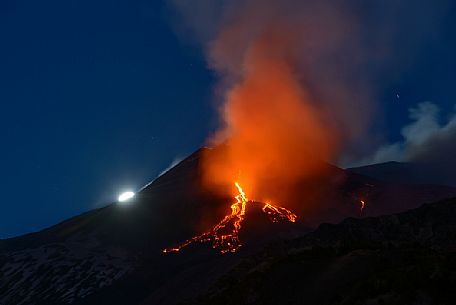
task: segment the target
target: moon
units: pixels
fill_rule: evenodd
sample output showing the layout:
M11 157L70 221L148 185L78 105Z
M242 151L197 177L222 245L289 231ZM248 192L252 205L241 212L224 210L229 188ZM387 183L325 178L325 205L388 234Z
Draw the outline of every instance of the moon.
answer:
M124 202L128 201L134 197L135 195L135 193L131 191L127 191L122 193L118 196L118 201L120 202Z

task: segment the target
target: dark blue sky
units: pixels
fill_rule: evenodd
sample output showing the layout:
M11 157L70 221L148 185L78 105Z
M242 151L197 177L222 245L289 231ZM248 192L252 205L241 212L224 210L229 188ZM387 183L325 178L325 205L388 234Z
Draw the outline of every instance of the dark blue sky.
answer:
M160 1L130 0L90 1L32 0L1 0L0 5L0 173L1 210L0 217L0 238L12 236L40 229L113 200L119 191L128 187L138 188L154 178L176 158L184 156L201 146L217 122L212 100L215 78L207 68L201 50L181 41L171 26L169 7ZM419 102L430 100L441 106L444 111L450 111L455 103L456 39L456 15L452 6L444 18L444 26L420 44L407 68L395 73L393 68L379 80L381 89L379 100L383 114L379 116L377 125L383 128L387 137L396 141L400 128L408 121L407 109ZM397 33L395 50L401 50L401 44L414 28L410 26Z
M1 172L0 185L1 194L0 237L15 235L39 229L113 199L122 188L130 187L137 188L155 177L177 157L182 157L196 149L202 144L209 131L212 108L210 100L212 77L205 67L200 51L180 43L169 24L165 8L157 1L146 2L128 1L47 1L0 1L0 136L1 140L0 163Z

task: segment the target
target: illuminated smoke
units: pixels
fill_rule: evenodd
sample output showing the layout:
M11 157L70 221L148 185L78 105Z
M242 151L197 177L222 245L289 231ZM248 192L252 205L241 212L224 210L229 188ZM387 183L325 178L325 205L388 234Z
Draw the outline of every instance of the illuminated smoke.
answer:
M351 21L342 19L337 11L323 6L314 8L340 20L337 26L329 21L325 29L314 28L316 19L306 12L291 13L290 8L273 1L247 1L222 25L220 30L210 44L209 55L210 64L222 77L223 102L220 111L222 122L220 129L210 139L213 146L223 144L204 158L203 169L206 184L210 186L230 185L234 181L239 181L252 196L261 201L270 200L284 202L286 195L300 179L307 178L321 171L324 165L323 161L332 161L337 154L341 138L355 132L357 123L363 125L364 117L350 123L350 128L341 128L343 109L334 103L323 103L305 85L306 76L303 68L309 58L304 51L315 52L341 43L338 35L350 29ZM336 84L332 90L339 91ZM310 45L316 43L313 50ZM334 118L331 113L338 113Z
M327 136L315 149L324 151L320 158L332 161L344 159L360 159L373 149L380 135L372 132L373 113L381 113L373 101L378 100L380 92L391 85L391 79L400 79L416 58L415 56L423 47L431 42L438 44L436 33L445 25L444 21L452 2L444 0L437 5L431 0L420 1L418 6L414 0L369 2L353 0L193 0L170 0L174 11L177 31L182 38L199 42L203 47L210 68L216 72L220 80L216 93L222 104L220 108L222 126L219 131L211 140L217 143L223 142L232 136L232 143L252 138L244 128L248 123L239 123L239 119L255 112L257 122L261 116L277 121L275 126L292 125L294 118L279 115L271 116L282 95L278 90L291 90L288 100L298 100L302 105L295 117L304 112L303 119L311 118L309 125ZM290 129L298 141L308 141L313 144L306 131ZM260 142L255 139L253 146L263 149L265 145L256 145ZM288 151L284 150L283 159L287 158ZM279 110L283 111L287 107L282 105ZM255 101L247 101L252 96ZM259 102L268 94L268 98Z

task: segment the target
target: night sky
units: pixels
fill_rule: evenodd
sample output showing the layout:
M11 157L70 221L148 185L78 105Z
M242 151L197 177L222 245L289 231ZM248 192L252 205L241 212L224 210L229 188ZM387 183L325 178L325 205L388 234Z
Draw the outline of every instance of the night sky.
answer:
M80 213L112 202L121 190L139 188L153 179L174 161L184 157L204 144L207 137L217 124L214 90L216 76L208 69L201 49L177 32L170 4L160 1L131 0L103 1L60 1L2 0L0 5L0 136L2 144L0 154L1 190L0 239L38 230ZM430 19L441 23L416 46L408 64L397 71L391 69L378 80L378 94L379 114L374 124L390 142L400 139L400 128L409 122L408 109L423 101L430 101L439 106L443 113L450 113L456 103L455 83L456 79L456 14L454 5L449 5L441 16ZM398 24L404 26L394 40L394 51L409 50L408 37L418 35L412 22L426 22L428 8L417 5L409 15L406 10ZM372 23L384 22L373 17Z

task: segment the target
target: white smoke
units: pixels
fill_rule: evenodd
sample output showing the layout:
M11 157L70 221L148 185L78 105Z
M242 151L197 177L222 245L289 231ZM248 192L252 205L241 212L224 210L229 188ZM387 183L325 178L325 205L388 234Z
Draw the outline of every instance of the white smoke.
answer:
M455 163L453 156L456 151L456 113L452 114L442 125L439 107L431 102L422 102L417 107L409 109L409 116L412 122L402 128L401 133L403 140L398 142L384 145L379 148L370 156L356 163L357 166L392 161L405 161L429 164L445 164L445 166L454 168L453 163Z
M325 114L325 118L339 130L342 154L348 156L359 156L367 150L375 136L372 127L382 106L377 104L382 87L388 86L388 80L399 77L417 62L416 54L430 43L439 43L439 30L445 26L445 19L451 6L452 0L433 1L426 0L418 2L411 0L398 1L390 0L365 2L354 0L341 1L325 0L281 0L167 0L172 12L173 24L179 37L200 47L207 59L208 67L216 72L222 83L216 90L224 92L227 75L233 79L242 73L242 56L252 40L267 24L290 25L291 32L299 32L293 38L295 42L289 56L293 61L294 72L318 108ZM422 141L416 137L427 137L426 132L440 125L425 126L438 120L423 117L418 125L403 131L406 143L396 143L382 147L365 163L391 159L407 160L406 146ZM231 34L223 31L227 28L233 29L230 38L230 42L218 48L216 43L221 34ZM418 131L413 128L424 128Z

